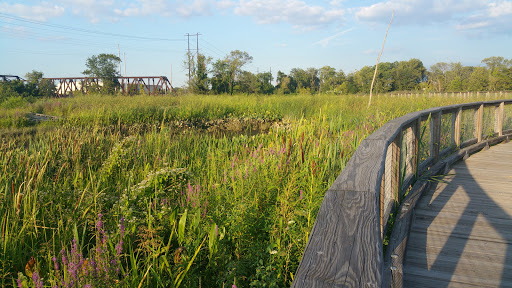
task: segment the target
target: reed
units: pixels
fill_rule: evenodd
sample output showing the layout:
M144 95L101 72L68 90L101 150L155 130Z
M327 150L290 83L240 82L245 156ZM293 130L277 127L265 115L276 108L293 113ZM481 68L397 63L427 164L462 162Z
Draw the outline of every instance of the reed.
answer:
M436 106L481 100L476 98L448 97L397 97L374 95L372 107L367 108L367 96L300 95L290 96L186 96L180 97L79 95L73 98L48 99L1 111L0 175L0 285L30 287L41 285L62 287L73 282L72 287L117 287L222 287L235 283L240 287L284 287L290 285L325 192L340 172L361 141L384 123L409 112ZM60 120L38 123L22 120L29 111L57 116ZM102 262L103 272L95 271Z

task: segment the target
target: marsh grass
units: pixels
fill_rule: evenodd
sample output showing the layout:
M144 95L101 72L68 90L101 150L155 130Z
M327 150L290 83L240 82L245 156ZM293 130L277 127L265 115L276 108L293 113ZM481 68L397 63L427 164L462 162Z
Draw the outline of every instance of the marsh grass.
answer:
M401 98L377 95L371 108L366 108L367 97L363 96L199 96L168 97L79 95L73 98L41 100L24 106L1 111L0 176L0 286L16 286L18 278L26 286L69 284L73 278L73 288L93 284L97 287L226 287L234 283L240 287L286 287L290 285L325 192L343 168L361 141L384 123L412 111L478 99L446 98ZM59 116L60 120L36 124L23 122L24 115L30 112ZM108 260L103 273L84 274L89 264L99 258ZM62 263L62 250L71 255L77 256L74 267ZM212 131L207 129L227 123L240 123L235 127ZM74 278L70 276L81 260L82 276ZM265 129L244 126L256 122L266 124ZM32 256L36 263L24 270ZM54 257L59 258L59 269L55 269Z

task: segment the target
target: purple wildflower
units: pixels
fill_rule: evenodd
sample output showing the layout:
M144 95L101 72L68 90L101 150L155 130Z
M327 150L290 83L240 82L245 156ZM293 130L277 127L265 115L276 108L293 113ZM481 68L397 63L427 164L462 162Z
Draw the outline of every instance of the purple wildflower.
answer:
M125 229L125 218L123 217L121 217L120 222L120 233L122 239L124 237ZM166 202L167 204L167 201Z
M19 277L17 280L17 287L22 288L22 281Z
M64 248L61 250L62 262L65 267L69 264L68 263L67 254Z
M59 270L59 266L58 261L56 257L53 257L52 260L54 264L54 268L57 272Z
M96 226L97 229L100 230L103 228L102 216L104 215L100 214L102 213L98 214L98 220Z
M77 259L78 257L77 240L75 238L72 240L72 244L71 255L72 259Z
M43 283L37 271L34 271L32 275L32 279L36 288L43 288Z
M116 256L120 256L122 251L123 242L122 238L118 244L117 244L115 248L116 250Z
M300 194L299 199L302 200L303 198L303 192L304 191L300 190Z

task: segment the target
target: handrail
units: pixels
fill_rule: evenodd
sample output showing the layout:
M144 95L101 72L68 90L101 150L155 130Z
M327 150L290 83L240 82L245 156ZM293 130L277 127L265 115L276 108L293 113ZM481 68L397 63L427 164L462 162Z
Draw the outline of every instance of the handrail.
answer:
M440 107L414 112L388 122L379 129L362 141L352 157L325 195L293 282L292 287L401 287L401 265L406 243L412 208L421 193L429 184L424 179L443 173L447 166L458 160L487 146L508 140L512 133L512 109L505 111L505 105L512 105L512 99L460 104ZM393 210L402 212L397 216L385 258L383 250L383 241L386 235L388 221ZM405 205L396 210L402 202Z

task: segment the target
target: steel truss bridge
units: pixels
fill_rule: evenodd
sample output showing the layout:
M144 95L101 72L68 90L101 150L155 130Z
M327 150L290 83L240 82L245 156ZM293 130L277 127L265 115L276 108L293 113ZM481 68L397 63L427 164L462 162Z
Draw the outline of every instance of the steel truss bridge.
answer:
M135 94L143 92L149 95L162 94L169 94L176 93L175 89L174 89L166 76L127 76L125 77L116 77L120 84L120 85L117 89L123 94ZM44 79L52 81L56 88L56 97L65 97L71 95L76 91L81 91L82 93L86 93L93 87L102 86L102 81L100 77L68 77L64 78L42 78Z
M0 75L0 80L8 82L15 80L20 81L25 81L24 79L18 76L14 75Z

